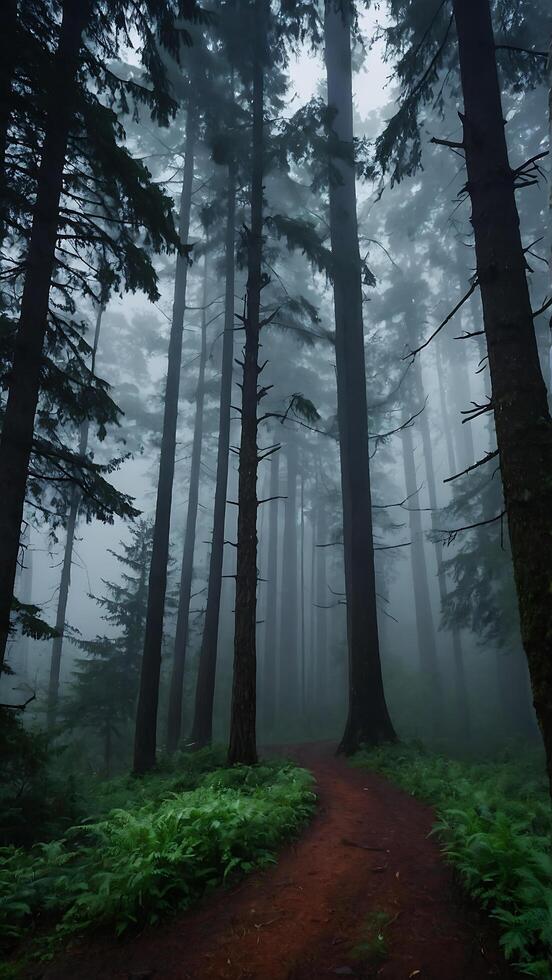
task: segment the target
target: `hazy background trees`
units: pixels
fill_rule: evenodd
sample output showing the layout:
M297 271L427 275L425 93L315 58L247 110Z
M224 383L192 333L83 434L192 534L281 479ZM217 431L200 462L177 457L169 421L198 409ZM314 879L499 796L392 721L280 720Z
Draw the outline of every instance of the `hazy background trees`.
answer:
M153 764L156 750L228 738L233 664L241 393L239 364L251 305L251 246L262 228L261 266L257 266L263 398L258 409L258 453L257 510L257 729L261 742L342 736L348 712L348 643L354 655L360 628L362 664L380 648L385 700L396 732L466 749L496 746L506 738L537 735L517 615L508 531L503 504L492 416L479 410L491 392L480 301L477 290L413 362L408 354L423 344L469 289L476 265L463 159L430 138L460 142L461 90L454 42L439 51L440 40L455 41L448 4L433 21L433 4L419 3L405 33L402 2L352 18L353 110L357 181L359 300L363 318L371 509L364 476L360 517L343 519L339 435L364 425L351 380L340 378L339 325L334 318L335 259L345 247L331 232L330 197L344 192L338 173L348 168L353 188L350 134L331 135L325 80L322 8L261 11L264 45L269 14L275 42L259 56L264 86L262 173L252 154L254 46L242 44L263 3L218 4L215 23L188 27L193 44L160 56L176 114L155 120L142 107L136 119L123 113L122 97L98 93L134 184L174 213L184 248L178 256L169 226L163 232L172 254L154 254L164 243L135 216L127 250L140 249L140 278L111 282L111 244L92 242L86 290L79 287L83 254L72 256L63 286L72 303L69 334L55 305L50 312L47 368L42 374L16 587L30 637L17 625L9 639L1 702L37 697L25 710L25 724L44 726L55 638L37 639L46 627L66 624L59 670L59 710L49 716L57 745L80 744L88 767L113 771L129 765L140 673L140 770ZM40 144L46 121L23 115L10 122L6 170L10 196L3 251L3 391L8 392L11 350L21 294L16 275L29 241L32 215L21 204L35 175L26 170L34 143ZM505 50L498 52L507 140L515 167L547 147L547 85L538 57ZM534 311L546 304L548 276L539 241L546 233L547 192L534 169L517 197ZM498 42L540 51L547 12L540 3L520 22L504 1L492 6ZM133 108L143 76L136 54L122 44L110 69L126 81L125 97ZM357 613L371 617L373 635L347 619L347 600L354 586L343 555L356 543ZM551 372L546 310L534 318L542 374L549 388ZM103 235L114 208L128 215L123 182L97 219ZM253 227L250 205L252 174L262 189L262 226ZM376 586L371 592L362 561L371 561L367 520L371 512ZM52 472L48 446L63 446L69 473ZM25 104L34 81L19 69L12 84ZM103 313L94 364L90 369L98 300ZM65 614L56 617L67 582L67 560L72 568ZM445 483L488 453L486 466ZM341 307L351 316L354 297L345 283ZM414 61L409 53L430 23L431 31ZM168 432L167 351L173 388ZM70 167L77 168L78 131L72 135ZM343 26L340 14L332 10L334 42ZM49 54L33 46L35 72ZM415 89L429 67L431 88ZM158 550L151 556L157 504ZM72 193L82 196L85 177L79 175ZM28 22L29 44L39 31ZM166 484L159 489L160 455ZM47 5L54 20L62 5ZM399 96L402 115L392 126Z

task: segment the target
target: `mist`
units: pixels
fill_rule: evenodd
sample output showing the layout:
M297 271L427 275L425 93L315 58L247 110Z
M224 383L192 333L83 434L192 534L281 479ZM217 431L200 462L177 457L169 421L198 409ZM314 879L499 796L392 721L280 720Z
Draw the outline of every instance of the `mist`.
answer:
M130 774L148 781L210 759L206 770L256 766L284 756L324 779L317 752L361 759L436 806L446 804L413 780L414 753L458 767L529 766L545 798L552 762L549 573L552 354L550 343L549 61L543 47L552 25L546 3L473 2L360 5L249 3L80 4L49 2L11 3L2 104L2 360L0 418L2 707L7 759L3 845L32 847L103 809L60 800L85 783L118 794ZM265 964L257 976L292 976Z

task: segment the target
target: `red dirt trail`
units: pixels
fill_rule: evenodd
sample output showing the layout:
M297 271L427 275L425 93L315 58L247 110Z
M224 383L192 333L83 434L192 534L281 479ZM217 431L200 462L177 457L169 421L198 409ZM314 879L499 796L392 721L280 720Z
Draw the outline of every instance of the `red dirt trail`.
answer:
M428 836L435 816L431 810L374 773L353 769L328 746L303 746L287 753L315 774L320 800L317 815L298 841L283 851L276 866L245 878L237 887L210 895L199 909L182 914L131 939L116 942L103 939L76 949L60 962L33 976L48 980L314 980L331 976L376 977L385 980L466 980L515 976L504 964L497 947L496 936L469 907L464 907L434 838ZM359 960L353 949L365 940L370 916L385 911L391 923L385 929L387 957Z

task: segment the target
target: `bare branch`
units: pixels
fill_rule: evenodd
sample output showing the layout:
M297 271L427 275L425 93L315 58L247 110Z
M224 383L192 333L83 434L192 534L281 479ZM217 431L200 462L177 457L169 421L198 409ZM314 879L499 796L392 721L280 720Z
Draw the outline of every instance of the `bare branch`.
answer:
M482 458L462 471L443 480L444 484L457 479L462 476L467 474L496 457L498 456L498 450L490 451Z
M459 533L469 530L489 525L503 519L506 514L505 509L497 515L491 518L482 521L452 529L435 529L433 533L437 533L447 535L447 546L451 544Z
M421 346L405 355L403 359L412 358L412 360L424 349L425 349L434 338L446 325L473 294L478 287L479 283L475 277L469 289L466 293L425 342Z
M14 704L0 703L0 709L6 709L18 711L24 711L27 706L31 702L36 699L36 693L33 693L24 703L20 704Z

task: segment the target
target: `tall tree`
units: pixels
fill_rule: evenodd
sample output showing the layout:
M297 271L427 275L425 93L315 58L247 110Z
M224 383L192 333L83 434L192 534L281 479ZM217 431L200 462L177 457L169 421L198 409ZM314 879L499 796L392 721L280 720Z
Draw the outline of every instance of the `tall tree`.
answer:
M458 623L451 623L451 629L455 677L454 692L458 715L459 737L466 738L470 737L471 726L463 646L460 629ZM451 475L457 472L455 448L452 435L449 409L445 391L442 362L439 345L436 347L436 363L439 393L440 409L449 470ZM446 571L443 561L442 548L441 544L441 552L438 556L439 568L439 582L441 609L445 607L449 594Z
M279 640L280 648L279 713L287 715L287 721L294 723L299 716L300 704L300 651L298 641L299 582L298 577L298 521L297 492L298 470L298 447L294 434L290 433L285 449L286 469L283 540L282 549L280 624Z
M111 17L105 17L103 7L92 0L64 0L53 10L51 4L28 5L33 15L25 24L25 43L17 48L15 71L9 91L7 148L16 147L8 168L11 191L1 199L2 223L10 228L10 247L3 255L11 270L4 278L12 282L23 281L13 292L20 315L9 317L11 364L0 446L0 486L4 505L0 519L0 663L3 659L9 628L19 538L31 455L58 467L58 481L82 480L82 471L97 472L97 467L50 439L36 438L34 428L41 389L64 388L64 397L75 382L51 363L50 350L63 347L78 359L80 342L72 319L76 295L95 296L90 270L100 262L109 281L131 289L143 288L153 299L157 294L155 272L144 248L136 244L137 229L145 230L144 242L156 249L176 246L169 199L149 179L149 172L122 147L122 135L115 112L99 98L105 91L129 108L129 99L146 101L154 114L165 119L172 106L164 85L165 76L155 37L160 18L166 21L163 42L175 43L168 0L148 0L143 9L114 0ZM142 86L118 78L106 64L133 30L143 39L143 58L153 84ZM27 60L28 51L41 46L41 58ZM18 22L12 44L21 34ZM132 508L118 507L129 516Z
M147 569L151 550L152 528L146 521L140 520L131 527L131 537L128 543L121 542L120 550L111 552L123 567L122 580L117 584L104 580L107 594L95 600L104 611L102 618L118 631L114 637L98 636L93 640L81 640L79 644L87 659L77 660L74 682L61 708L65 724L72 729L86 730L99 737L103 745L103 759L105 775L110 776L116 746L134 714L139 672L140 651L143 639L147 599Z
M89 14L89 2L65 0L57 47L47 92L47 123L38 176L37 195L27 261L27 267L9 392L3 422L0 444L0 496L3 502L0 515L0 663L3 663L8 634L27 478L32 445L35 414L39 396L42 353L46 331L50 285L55 263L55 251L65 158L69 133L77 98L76 78L80 63L82 36Z
M262 263L263 237L263 181L265 148L264 119L264 69L266 34L266 0L254 0L254 18L252 106L251 219L250 227L246 230L248 275L246 290L246 306L243 321L245 333L241 411L241 434L239 456L237 550L233 682L228 763L254 764L257 760L256 739L256 620L257 598L257 481L258 459L257 431L258 427L257 407L262 391L258 386L260 368L258 364L261 290L263 286Z
M272 499L269 504L267 573L267 595L264 634L263 708L265 725L268 732L273 730L276 718L278 671L278 652L280 648L277 616L279 591L278 584L278 524L279 512L277 499ZM278 450L270 460L269 498L279 497L280 469L280 453Z
M169 547L170 520L174 473L183 334L189 260L189 232L195 149L198 121L195 107L192 103L187 112L185 143L185 156L179 218L180 251L176 263L174 296L168 354L163 423L154 529L148 588L148 604L136 721L134 760L134 771L141 774L152 768L156 757L157 725L161 655Z
M332 115L328 148L334 175L330 182L330 218L336 335L336 361L342 492L349 662L349 711L340 750L353 753L363 742L375 744L396 738L385 700L379 653L368 446L368 430L362 302L362 268L359 254L355 180L350 25L351 13L349 4L334 5L334 0L327 0L325 7L325 54L329 108Z
M424 684L424 702L427 706L431 726L435 736L443 733L443 701L442 690L435 638L435 627L431 603L420 506L418 502L418 490L412 428L408 426L402 430L403 456L406 495L412 501L409 511L409 524L411 540L410 553L417 637L422 680Z
M60 672L67 607L70 585L74 543L81 495L80 488L76 485L71 488L66 529L66 536L56 615L55 629L57 634L53 640L48 691L48 710L47 723L50 730L55 726L59 688ZM95 374L95 363L98 346L104 305L99 305L97 312L92 352L91 373ZM84 457L87 453L90 424L88 419L81 424L79 443L79 456Z
M201 336L195 407L195 417L188 490L188 501L183 552L172 672L170 686L167 725L167 747L169 752L175 751L180 739L182 722L183 685L187 646L197 519L203 434L203 418L205 391L205 372L207 356L207 335L208 265L206 251L204 261L202 306L201 317Z
M550 601L550 583L552 579L552 554L549 544L552 531L552 486L548 477L552 469L552 422L538 355L515 192L520 180L520 170L511 167L509 162L494 45L493 28L488 0L453 0L464 105L462 146L465 154L475 242L478 281L480 286L492 392L489 410L493 410L519 606L522 640L529 664L535 709L544 740L550 786L552 792L552 607Z
M203 635L199 659L194 715L191 737L192 742L199 747L209 744L212 737L212 725L223 567L226 506L228 479L234 338L236 170L234 161L230 161L228 169L226 229L225 238L225 304L219 412L219 423L216 482L207 597Z

